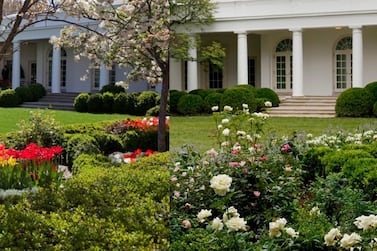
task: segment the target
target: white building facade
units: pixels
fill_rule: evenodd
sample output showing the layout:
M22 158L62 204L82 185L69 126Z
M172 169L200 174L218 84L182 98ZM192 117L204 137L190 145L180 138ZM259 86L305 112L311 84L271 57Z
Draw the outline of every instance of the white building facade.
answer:
M217 8L214 15L215 20L211 25L193 30L194 34L199 35L204 43L214 41L219 42L226 51L226 56L223 69L219 70L209 65L202 65L194 61L184 63L171 59L170 89L191 91L200 88L225 88L240 84L249 84L259 87L271 88L280 95L305 96L330 96L337 95L344 90L351 87L363 87L370 82L377 81L377 0L371 0L261 0L216 0ZM197 52L195 47L188 52L195 57Z

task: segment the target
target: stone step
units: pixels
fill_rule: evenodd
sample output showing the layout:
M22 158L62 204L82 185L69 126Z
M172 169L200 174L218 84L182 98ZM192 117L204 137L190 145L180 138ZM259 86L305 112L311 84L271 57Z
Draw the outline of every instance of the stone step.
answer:
M46 96L42 97L39 101L35 102L25 102L19 106L21 107L30 108L41 109L45 109L62 110L73 111L74 109L74 105L73 107L75 97L79 94L75 93L61 93L57 94L47 93Z
M306 96L302 97L284 97L280 99L281 101L279 107L273 107L268 110L269 115L273 117L335 117L336 115L335 111L336 99L338 97L332 97L310 96Z

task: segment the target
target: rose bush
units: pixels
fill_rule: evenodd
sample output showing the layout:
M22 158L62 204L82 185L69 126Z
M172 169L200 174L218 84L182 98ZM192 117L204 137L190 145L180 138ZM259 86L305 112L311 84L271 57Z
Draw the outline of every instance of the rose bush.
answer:
M178 152L174 154L170 168L171 176L171 250L331 250L359 248L369 248L375 244L375 216L360 216L377 209L376 201L371 199L371 195L355 188L347 177L347 172L325 173L315 170L321 168L322 155L311 155L313 149L324 147L339 149L353 145L369 145L376 141L377 130L366 130L362 132L348 133L340 131L332 135L315 137L305 133L279 138L269 135L263 143L261 139L269 119L266 113L250 113L245 103L241 110L226 106L219 112L219 107L212 107L218 146L203 153L196 152L192 146L185 146ZM374 148L368 148L372 155L377 156Z

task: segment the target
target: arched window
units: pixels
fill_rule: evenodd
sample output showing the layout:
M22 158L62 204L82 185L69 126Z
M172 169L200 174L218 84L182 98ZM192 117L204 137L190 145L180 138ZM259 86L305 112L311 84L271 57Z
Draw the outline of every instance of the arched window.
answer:
M285 39L280 41L276 47L275 52L275 88L279 90L291 90L292 86L292 40L290 39Z
M351 87L352 83L352 37L347 36L343 38L337 42L335 49L335 54L334 52L335 58L334 60L335 64L335 87L336 91L340 91L347 88Z
M66 74L67 62L66 57L67 59L67 54L64 48L61 48L61 58L60 81L61 87L65 87L66 85ZM49 87L51 87L52 79L52 61L53 49L51 49L49 53L48 60L48 65L49 69L48 74L48 83Z

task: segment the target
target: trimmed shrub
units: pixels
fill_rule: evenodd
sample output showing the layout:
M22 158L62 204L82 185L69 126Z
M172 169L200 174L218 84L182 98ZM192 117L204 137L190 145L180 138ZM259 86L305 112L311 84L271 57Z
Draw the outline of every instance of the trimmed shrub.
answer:
M217 92L213 89L196 89L191 91L190 90L189 94L196 94L201 96L203 100L204 99L207 98L205 97L212 93L213 93Z
M87 106L88 104L88 112L93 113L102 113L103 111L103 104L104 106L103 99L103 95L100 93L94 93L96 94L91 94L88 99Z
M372 97L373 103L377 102L377 80L376 82L372 82L367 84L365 87L366 90L370 93Z
M326 172L327 174L331 172L339 172L341 171L343 166L347 161L351 159L364 158L372 158L371 154L363 150L359 149L353 150L354 149L348 150L349 149L345 150L341 150L333 152L329 152L329 153L324 155L322 159L322 162L325 167Z
M115 135L98 132L92 135L96 140L98 147L102 154L107 155L111 153L119 151L123 151L123 145L121 139Z
M171 90L169 92L169 111L172 113L178 113L178 104L179 100L182 96L187 95L187 93L183 91Z
M33 96L33 101L37 101L41 98L46 95L46 91L45 87L41 84L37 83L32 84L28 85L28 87L30 90Z
M75 134L69 139L65 148L66 154L66 161L69 166L71 166L74 160L80 155L84 153L91 154L99 154L100 152L97 142L95 138L89 135L85 134Z
M214 92L207 95L204 100L205 104L205 111L209 112L213 111L210 109L214 106L218 106L220 107L222 95L222 93Z
M254 87L249 85L240 86L242 85L239 86L226 89L224 93L223 94L221 101L221 108L222 108L227 105L231 106L235 109L242 109L242 105L244 104L248 104L248 105L250 112L252 112L256 111L257 106L255 96L253 91ZM246 87L249 86L251 87Z
M74 107L77 112L88 112L88 102L90 95L87 93L81 93L75 97L74 102Z
M104 93L109 92L115 94L120 93L124 93L125 91L125 89L121 86L120 86L113 84L109 84L104 86L103 86L101 90L100 89L100 93Z
M5 89L7 90L2 90L0 93L0 107L15 107L19 105L19 99L17 94L16 94L15 90L11 89Z
M30 89L26 86L20 86L15 89L15 91L19 98L20 103L27 102L29 102L33 101L33 95Z
M183 96L179 99L179 101L177 107L178 112L184 115L189 115L200 114L203 110L204 106L204 102L200 95L192 94L188 94Z
M157 117L159 115L160 105L157 105L153 107L149 109L148 109L145 115L149 117L152 116Z
M239 88L244 89L253 93L255 97L256 95L256 88L254 86L247 84L239 84L232 87L233 88ZM227 90L226 88L225 91Z
M112 109L114 101L114 94L110 92L107 92L103 93L103 112L108 113L112 113L113 109Z
M337 99L336 102L335 110L338 117L367 117L372 115L372 111L374 102L371 93L364 88L351 88L342 92Z
M256 98L256 110L254 111L259 112L261 112L265 110L265 101L269 101L265 98Z
M256 91L256 98L263 98L267 101L269 101L271 102L273 107L278 107L280 102L279 97L276 92L269 88L257 88Z
M132 152L138 149L146 150L150 149L151 150L157 151L158 149L158 135L157 131L137 131L133 130L131 131L127 131L118 136L122 139L123 148L124 147L124 152Z
M129 95L126 93L117 93L119 94L115 94L114 99L113 107L112 108L114 113L118 113L123 114L129 113L130 108L129 101Z
M130 111L126 114L135 115L139 115L139 110L137 106L138 100L138 98L141 93L139 92L133 92L128 94L129 110Z
M143 91L137 98L137 103L136 105L137 109L137 113L139 113L135 115L144 116L149 109L154 107L159 104L160 96L161 95L154 91Z

